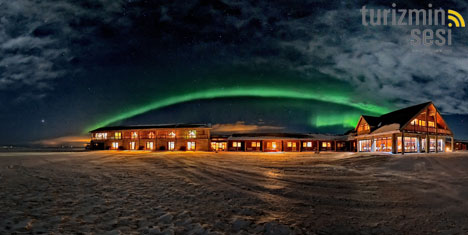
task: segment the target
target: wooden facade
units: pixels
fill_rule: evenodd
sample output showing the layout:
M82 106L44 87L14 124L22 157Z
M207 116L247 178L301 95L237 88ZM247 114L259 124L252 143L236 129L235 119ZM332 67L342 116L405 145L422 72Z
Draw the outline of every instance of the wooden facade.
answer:
M442 152L454 150L453 141L453 134L437 109L432 102L428 102L392 112L379 117L365 116L361 117L355 129L356 135L357 151L362 152L378 152L401 153ZM450 140L447 146L447 140Z
M94 149L115 150L147 150L154 151L158 150L179 151L210 151L210 127L206 125L153 125L151 126L124 126L100 128L92 131L92 136L91 145Z
M454 141L452 132L437 109L431 101L385 114L378 117L370 116L361 116L354 130L345 135L303 134L271 133L256 133L234 134L227 136L211 135L211 126L203 124L186 124L106 127L97 129L91 132L92 136L90 148L95 149L170 151L209 151L258 152L322 152L326 151L373 152L402 153L441 152L467 149L468 141Z

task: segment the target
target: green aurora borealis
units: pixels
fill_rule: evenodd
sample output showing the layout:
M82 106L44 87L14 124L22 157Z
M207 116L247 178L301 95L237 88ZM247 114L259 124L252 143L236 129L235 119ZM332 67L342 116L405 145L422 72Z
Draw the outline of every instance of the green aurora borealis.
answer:
M152 102L139 106L111 116L93 125L86 128L85 132L115 123L148 112L173 105L198 100L237 97L249 97L270 98L291 99L315 101L342 105L356 109L368 114L380 114L390 111L387 107L380 106L368 103L356 102L345 92L339 92L328 90L324 91L311 89L295 89L284 87L283 88L263 86L238 86L236 87L228 88L210 89L193 92L174 95L164 98L160 98L156 99ZM311 121L310 124L316 127L330 126L335 125L340 125L344 127L352 127L356 122L360 115L353 113L341 112L343 113L325 114L319 114L316 119Z

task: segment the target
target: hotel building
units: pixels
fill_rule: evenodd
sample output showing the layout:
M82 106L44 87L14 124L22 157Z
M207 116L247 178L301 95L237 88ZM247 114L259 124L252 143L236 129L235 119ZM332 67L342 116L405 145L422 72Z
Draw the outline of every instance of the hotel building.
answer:
M362 115L359 120L355 129L344 135L307 134L267 133L250 133L226 135L211 135L211 125L203 124L138 125L134 126L118 126L104 127L91 131L92 137L90 148L96 150L140 150L163 151L224 151L247 152L321 152L325 151L374 152L400 153L443 152L466 148L466 142L454 142L452 132L437 109L432 102L425 103L394 111L377 117Z

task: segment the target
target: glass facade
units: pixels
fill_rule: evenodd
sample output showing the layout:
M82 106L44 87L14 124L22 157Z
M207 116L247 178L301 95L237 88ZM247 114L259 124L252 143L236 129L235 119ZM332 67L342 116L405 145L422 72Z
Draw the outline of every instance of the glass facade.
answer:
M404 141L405 147L405 152L409 153L418 151L418 146L419 146L417 137L405 137ZM398 137L398 152L402 152L402 138L400 137Z
M372 141L370 140L359 140L358 144L358 148L359 152L371 152L372 148Z
M392 137L386 137L382 138L378 138L374 140L376 144L375 145L375 151L378 152L391 152L392 150Z

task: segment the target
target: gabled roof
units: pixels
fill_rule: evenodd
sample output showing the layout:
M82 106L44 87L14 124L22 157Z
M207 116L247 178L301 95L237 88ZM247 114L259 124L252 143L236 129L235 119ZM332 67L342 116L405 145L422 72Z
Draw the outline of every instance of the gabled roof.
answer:
M99 128L91 131L89 132L107 131L118 130L122 130L143 129L157 129L162 128L160 129L167 128L211 128L211 124L149 124L147 125L136 125L116 126L111 126Z
M395 123L400 125L400 128L404 126L405 124L409 122L418 114L424 109L431 104L433 103L430 101L431 102L427 102L420 104L397 110L380 116L379 119L379 124L376 126L381 126L391 124L395 124Z
M379 124L380 120L380 117L371 116L367 115L362 115L362 116L369 126L374 127L375 127Z
M386 127L378 132L393 130L398 130L405 127L405 125L411 121L414 117L420 113L426 108L433 103L431 101L401 109L382 115L378 117L372 116L362 115L362 118L370 125L371 129L371 134L379 128Z

